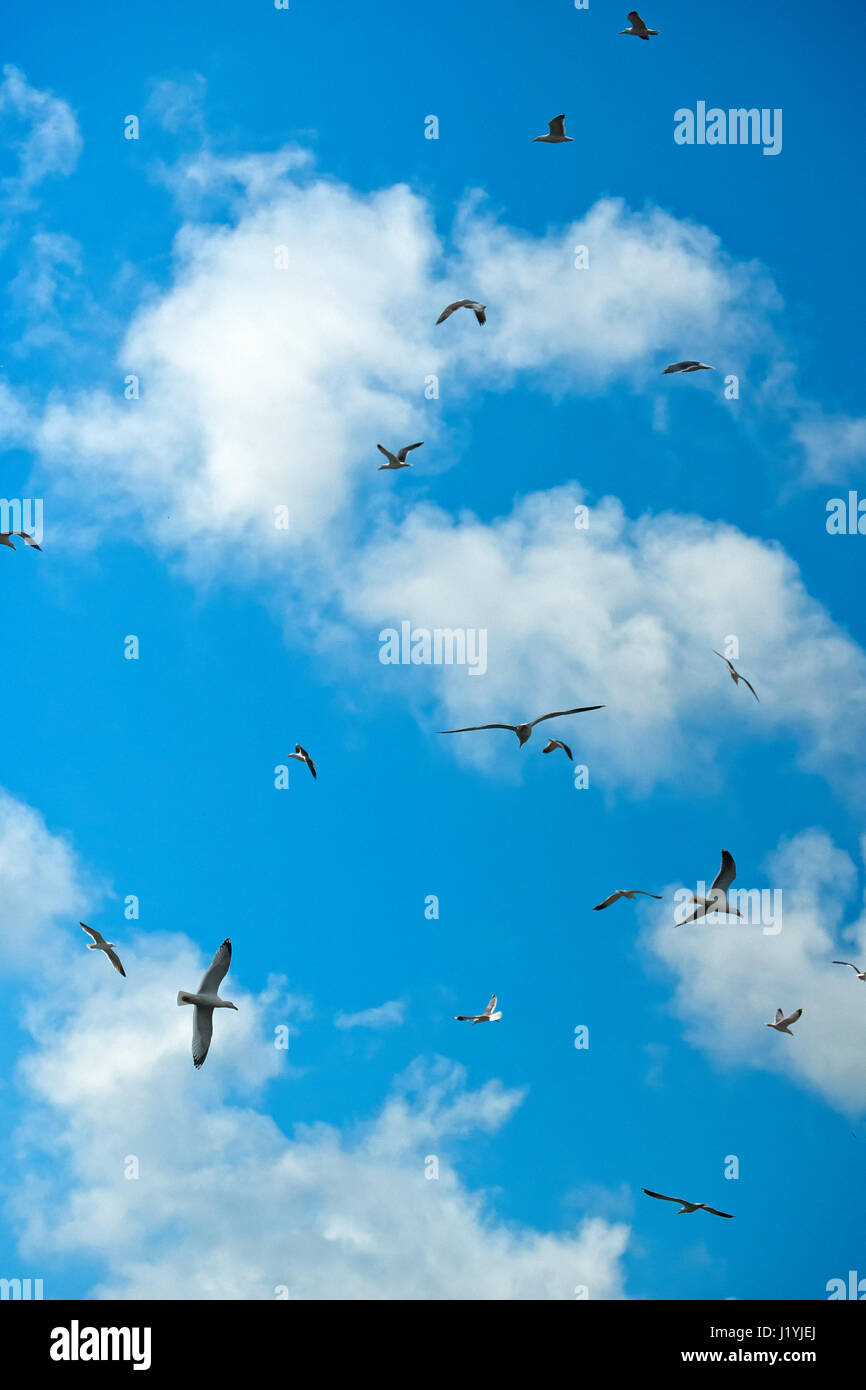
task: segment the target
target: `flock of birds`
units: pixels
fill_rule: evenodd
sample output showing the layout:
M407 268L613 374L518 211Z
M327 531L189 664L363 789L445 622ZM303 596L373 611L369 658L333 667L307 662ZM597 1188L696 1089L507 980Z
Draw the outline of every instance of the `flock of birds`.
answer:
M195 993L179 990L176 1004L193 1008L192 1056L196 1070L202 1066L210 1048L213 1032L213 1014L216 1009L237 1009L236 1004L219 996L219 987L230 968L232 948L228 937L218 948ZM723 848L721 864L707 898L694 896L690 914L683 919L682 926L716 912L743 916L729 901L728 892L737 874L733 856ZM442 731L446 735L501 729L514 733L521 748L530 740L534 727L545 721L603 709L602 704L546 713L531 721L515 724L497 722ZM86 949L103 952L115 970L126 979L126 973L112 942L108 941L95 929L81 922L82 929L92 938ZM679 1204L678 1214L692 1214L700 1210L730 1220L733 1215L700 1202L694 1202L641 1188L650 1198ZM487 305L472 299L459 299L446 306L435 323L442 324L460 309L470 310L481 327L487 322ZM397 470L413 466L407 455L422 446L422 441L399 448L395 453L378 443L377 448L386 460L378 470ZM454 1020L474 1025L501 1021L503 1016L494 993L482 1013L456 1016ZM606 910L621 899L633 900L639 895L661 901L663 896L637 888L617 890L594 906L594 911ZM573 141L566 133L564 113L550 120L547 134L535 137L535 142L558 144ZM628 13L629 27L619 32L647 41L660 31L648 28L636 10ZM802 1007L787 1015L779 1008L767 1027L792 1036L791 1027L803 1016ZM716 370L708 364L695 360L683 360L664 367L663 375ZM33 536L23 531L0 532L0 545L14 550L13 536L35 550L41 550ZM758 702L759 697L748 679L737 671L729 657L714 651L726 664L735 686L742 681ZM294 752L287 756L304 764L316 780L317 766L305 748L296 743ZM542 752L546 754L561 750L570 761L574 760L570 745L550 736ZM866 970L847 960L832 963L853 969L859 981L866 982Z

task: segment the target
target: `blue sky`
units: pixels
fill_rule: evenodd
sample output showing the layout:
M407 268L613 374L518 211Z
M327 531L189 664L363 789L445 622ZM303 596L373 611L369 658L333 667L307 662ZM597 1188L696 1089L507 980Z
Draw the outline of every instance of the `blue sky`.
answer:
M864 538L827 535L826 502L865 485L860 359L862 199L857 163L857 17L840 5L788 5L789 26L746 5L660 3L640 13L662 35L648 44L620 36L625 6L440 6L413 14L385 0L379 6L140 8L43 6L10 19L2 81L3 497L44 500L43 552L4 550L8 737L0 800L3 1014L1 1274L44 1278L46 1296L355 1297L571 1297L816 1298L863 1258L865 988L832 957L863 961ZM780 933L715 921L673 930L673 892L714 876L723 844L736 855L739 887L781 889L786 908ZM674 111L698 103L783 110L783 152L675 145ZM488 631L489 671L381 665L378 633L401 622ZM191 1068L188 1013L174 1004L228 934L235 950L211 1052L200 1074ZM565 758L499 732L440 739L437 730L597 702L606 709L548 726L590 770L590 788L578 791ZM190 1285L191 1252L215 1202L225 1211L214 1268ZM640 1186L710 1202L738 1218L679 1221ZM127 980L84 949L80 917L117 943ZM376 448L418 440L413 470L379 475ZM732 635L760 704L711 655ZM504 1017L495 1029L455 1025L496 989ZM297 740L318 760L318 781L293 762L286 792L273 779ZM593 914L591 906L621 885L665 894ZM449 298L487 302L487 326L462 313L433 329ZM805 1009L792 1039L764 1029L777 1006ZM334 1026L393 1000L402 1023ZM563 109L572 145L531 143ZM716 372L662 378L665 363L695 356ZM126 374L140 376L140 400L123 399ZM573 269L575 244L589 245L590 269ZM288 1055L272 1046L278 1025L290 1026ZM589 506L589 530L574 530L575 505ZM140 638L140 660L124 660L126 635Z

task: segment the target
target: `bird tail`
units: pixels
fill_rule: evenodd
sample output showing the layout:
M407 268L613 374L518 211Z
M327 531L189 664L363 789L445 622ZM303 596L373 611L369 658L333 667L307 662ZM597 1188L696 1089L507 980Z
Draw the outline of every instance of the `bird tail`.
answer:
M177 1004L180 1005L192 1004L194 1002L188 992L179 991L177 997Z

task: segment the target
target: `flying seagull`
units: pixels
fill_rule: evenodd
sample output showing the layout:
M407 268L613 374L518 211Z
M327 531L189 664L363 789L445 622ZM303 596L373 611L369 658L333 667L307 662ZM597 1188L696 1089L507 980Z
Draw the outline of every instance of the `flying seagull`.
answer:
M635 36L648 41L650 36L657 36L660 31L653 29L648 29L646 25L636 10L632 10L627 16L632 26L619 32L622 34L626 34Z
M178 992L177 1005L194 1005L192 1052L195 1069L199 1069L205 1060L211 1043L213 1028L213 1011L217 1008L238 1009L235 1004L218 996L218 987L229 969L231 958L231 941L227 938L218 949L202 979L197 993Z
M664 370L662 374L684 373L690 373L702 370L715 370L713 366L696 361L690 361L688 360L668 365Z
M522 747L530 738L535 725L546 720L572 714L600 709L605 707L600 706L583 707L545 714L533 721L515 726L503 723L492 723L480 726L469 726L465 728L438 732L450 734L461 732L478 731L492 729L503 729L515 732Z
M497 1002L497 996L494 994L491 998L483 1014L471 1016L455 1016L455 1021L470 1021L473 1025L480 1023L500 1020L502 1016L502 1011L494 1012Z
M606 908L623 897L633 900L638 893L658 900L662 900L662 895L657 895L650 893L645 890L618 890L603 901L595 906L592 910L601 910Z
M115 943L107 942L99 932L81 922L80 924L83 930L92 937L92 943L87 943L87 950L102 950L107 956L114 968L125 978L125 972L121 963L113 948Z
M853 963L836 960L832 963L848 966L854 970L859 980L866 982L866 970L861 971L859 967Z
M565 118L564 114L560 114L549 122L549 134L534 138L533 142L556 143L571 142L573 138L566 135L564 122Z
M436 321L437 325L442 323L457 310L463 308L471 309L475 314L479 325L484 325L486 321L486 306L470 299L462 299L452 303L444 309Z
M384 465L380 465L378 471L385 469L397 469L412 466L406 459L407 454L412 450L422 446L423 440L421 442L400 448L397 453L396 456L380 444L377 444L377 449L387 458L388 462Z
M728 902L727 892L736 875L736 864L731 854L726 849L722 849L721 867L711 886L709 899L694 897L695 908L690 916L686 917L680 925L684 925L710 913L718 911L728 914L742 916L738 909L731 907Z
M307 765L314 779L317 778L316 766L308 753L300 744L296 743L294 753L288 755L290 759L297 759Z
M645 1194L656 1199L680 1203L680 1211L676 1214L692 1214L697 1211L704 1211L728 1219L734 1219L733 1215L710 1207L704 1203L693 1203L681 1198L668 1196L647 1189L641 1188Z
M542 751L545 755L560 749L565 753L569 761L573 761L573 756L571 748L565 742L550 737Z
M801 1016L803 1012L802 1008L798 1009L790 1015L785 1017L781 1008L777 1008L775 1016L775 1021L767 1023L766 1026L781 1032L787 1033L793 1036L789 1025L796 1022Z
M741 680L749 689L757 701L760 702L754 689L748 680L737 671L730 660L714 649L712 649L716 655L726 662L730 675L736 687Z
M13 535L24 540L26 545L41 552L41 547L32 536L22 531L16 531L7 533L0 533L0 544L15 550L17 549L12 542L11 537Z

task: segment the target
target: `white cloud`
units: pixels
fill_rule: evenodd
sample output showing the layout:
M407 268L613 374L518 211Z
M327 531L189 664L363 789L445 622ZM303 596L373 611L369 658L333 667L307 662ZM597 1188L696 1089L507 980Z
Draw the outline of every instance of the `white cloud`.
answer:
M0 807L0 893L33 960L58 955L58 971L32 970L25 1013L33 1047L19 1065L25 1111L16 1140L20 1178L6 1187L6 1210L25 1257L39 1264L50 1297L52 1261L87 1260L104 1270L95 1295L122 1298L272 1298L285 1285L293 1298L572 1299L576 1285L587 1285L594 1299L624 1296L620 1261L628 1240L628 1226L592 1216L565 1233L550 1234L498 1220L483 1194L466 1189L455 1166L461 1139L495 1134L518 1110L523 1093L493 1080L470 1092L463 1068L442 1058L412 1064L374 1119L345 1133L328 1125L307 1125L288 1138L266 1112L266 1086L275 1077L287 1078L286 1054L273 1046L273 1023L286 1021L287 1001L273 980L261 996L244 989L242 959L236 956L229 979L238 1011L216 1019L212 1049L200 1074L191 1067L189 1011L176 1007L176 989L196 985L208 955L182 936L138 932L128 923L113 933L128 971L124 981L91 952L70 949L83 875L68 845L48 832L39 816L4 794ZM425 1178L425 1159L438 1158L439 1178ZM126 1178L134 1157L139 1176Z
M0 84L0 120L6 128L13 127L18 133L18 139L10 138L10 143L18 158L17 173L3 181L7 213L33 207L33 191L50 175L67 176L75 168L82 146L82 142L75 114L66 101L29 84L25 75L17 68L8 64L3 67L3 80Z
M123 519L201 579L224 575L227 544L234 582L265 578L295 636L344 653L355 636L357 669L385 689L439 704L448 720L527 717L562 703L605 703L608 710L584 718L573 734L610 786L620 780L642 788L702 772L702 786L714 785L724 738L791 736L806 764L856 793L859 779L836 734L843 724L856 742L866 725L863 653L805 592L795 566L778 547L700 518L675 515L630 519L615 498L595 507L589 532L574 532L571 514L579 489L557 489L519 501L510 517L489 522L405 502L404 478L378 474L375 444L425 439L424 466L445 467L455 454L437 404L424 401L424 379L435 373L452 394L480 386L502 390L519 371L552 393L629 382L633 389L680 389L657 375L665 353L697 352L724 367L772 349L777 294L764 270L731 262L712 233L656 209L634 214L620 200L604 199L572 226L536 238L496 222L471 198L457 219L450 256L434 231L429 205L403 185L366 196L306 171L302 152L291 149L226 161L204 150L174 173L182 186L214 194L236 189L234 224L186 224L177 238L175 284L136 314L119 356L118 369L141 376L141 399L130 403L97 391L50 401L34 438L54 478L80 508L82 489L99 498L99 514L119 530ZM425 670L423 677L377 666L376 633L403 617L427 627L487 627L490 671L473 682L454 669ZM735 703L710 648L737 634L746 670L763 695L760 710ZM492 308L483 330L465 313L435 328L442 303L455 293L479 293ZM493 765L494 737L451 742L454 754ZM590 246L591 270L572 268L576 244ZM289 531L274 526L274 507L289 508ZM717 392L719 383L691 382L688 388ZM280 247L289 251L285 270L274 259Z
M346 1030L360 1027L376 1030L400 1025L404 1022L406 1006L404 1002L394 1000L352 1014L340 1013L335 1018L335 1028Z
M644 932L642 941L676 982L674 1008L686 1025L686 1039L721 1063L745 1065L779 1073L813 1091L850 1116L866 1109L866 1074L862 1065L866 1044L866 988L851 971L831 963L835 959L866 960L866 916L845 927L846 907L857 882L854 863L823 831L808 830L781 844L769 860L769 885L782 889L782 931L765 935L760 926L716 919L694 926L673 928L669 909L646 914L656 923ZM765 1028L778 1006L787 1013L801 1007L805 1012L789 1037Z

